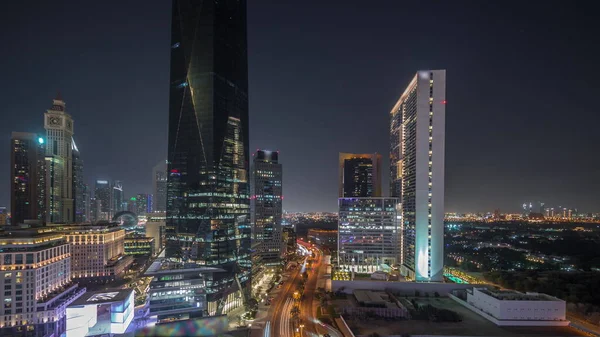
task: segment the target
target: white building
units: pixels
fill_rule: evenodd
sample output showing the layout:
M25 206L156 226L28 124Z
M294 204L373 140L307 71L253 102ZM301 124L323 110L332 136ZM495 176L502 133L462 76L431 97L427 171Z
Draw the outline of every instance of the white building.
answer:
M149 218L145 225L145 230L146 236L154 238L154 250L156 254L160 254L165 244L166 224L166 217L165 213L153 213Z
M444 198L444 177L446 78L446 70L424 70L417 73L391 111L390 138L391 180L391 196L401 198L402 208L403 239L401 243L403 266L401 270L402 274L417 281L434 282L443 282Z
M474 308L471 309L498 325L515 326L565 326L570 323L566 319L566 302L557 298L545 294L537 293L522 293L509 290L495 291L484 288L467 289L467 303Z
M74 211L73 188L73 158L72 153L73 147L72 140L74 128L72 117L66 112L66 107L65 103L59 95L53 102L53 107L45 112L44 121L44 126L46 130L46 156L47 174L48 174L46 186L47 191L46 212L46 221L53 223L72 223Z
M22 335L25 330L27 335L44 336L58 336L65 331L65 319L66 307L85 292L85 288L79 288L77 284L71 282L70 262L71 258L70 246L65 240L63 235L55 233L45 233L41 230L15 230L10 233L5 233L0 236L0 244L3 248L0 252L0 288L4 290L0 294L0 302L3 306L0 312L0 336Z

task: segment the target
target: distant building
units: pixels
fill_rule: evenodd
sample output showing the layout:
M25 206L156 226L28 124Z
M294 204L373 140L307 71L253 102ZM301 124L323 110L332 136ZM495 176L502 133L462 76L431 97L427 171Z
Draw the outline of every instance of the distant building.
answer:
M12 224L19 224L24 222L24 220L38 220L45 221L45 204L46 200L45 195L46 191L45 182L45 152L44 139L33 133L13 132L11 138L10 169L11 216Z
M136 209L135 213L139 216L144 216L147 214L152 212L152 195L150 194L137 194L136 201Z
M0 234L0 261L2 261L2 276L0 280L3 289L0 293L0 303L2 303L2 320L0 324L0 336L59 336L66 331L65 319L66 315L65 308L85 292L85 288L79 288L77 284L71 281L71 255L70 246L65 240L63 235L56 233L44 233L40 230L34 229L18 229Z
M416 281L437 282L443 281L444 254L444 202L445 136L446 76L446 70L426 70L417 72L391 111L390 143L392 180L390 196L399 197L402 204L402 263L401 274ZM398 192L398 186L403 187Z
M337 250L337 246L338 232L337 230L310 229L308 231L307 237L311 242L325 247L332 250Z
M71 245L71 273L73 278L83 282L99 282L112 281L122 277L133 261L131 257L125 255L124 248L125 230L120 227L118 223L107 223L86 224L78 225L58 225L48 227L57 233L61 233Z
M83 175L84 164L74 140L72 140L72 156L73 158L72 163L73 181L72 185L73 191L72 193L74 202L74 213L73 218L75 223L80 223L89 221L89 217L86 216L86 201L87 187L84 181L84 173Z
M298 247L297 246L297 236L296 231L294 226L283 226L282 229L282 238L283 240L286 244L286 251L288 254L292 254L296 252Z
M381 197L381 163L382 159L381 155L376 153L372 154L339 153L339 197Z
M281 257L285 252L286 246L282 238L282 202L283 198L282 191L282 166L278 161L278 152L263 150L258 150L253 156L252 176L251 185L252 194L251 201L251 222L253 226L253 241L259 244L256 245L257 253L261 255L262 263L266 265L279 265L281 262Z
M566 320L566 302L557 298L545 294L537 293L522 293L510 290L492 290L485 288L475 288L471 289L467 289L467 302L471 310L500 326L568 326L570 322Z
M344 270L369 273L382 269L383 265L391 266L401 264L401 230L399 200L395 198L378 197L380 198L339 198L338 240L338 264Z
M166 212L167 196L167 165L166 161L162 161L153 168L153 194L154 198L153 207L153 212Z
M71 115L66 112L66 104L59 95L53 101L52 108L46 111L44 115L44 126L46 130L46 137L45 141L46 149L46 171L47 175L46 184L46 220L50 223L72 223L74 211L73 188L73 156L72 158L74 123Z
M8 218L8 213L5 207L1 207L0 210L0 226L5 226L9 224Z
M111 220L111 188L108 180L96 180L95 185L95 192L94 194L97 208L96 213L95 221L106 220Z
M123 183L117 180L112 182L112 190L110 204L111 204L110 215L108 220L112 220L113 217L118 213L124 210L122 207L124 199Z

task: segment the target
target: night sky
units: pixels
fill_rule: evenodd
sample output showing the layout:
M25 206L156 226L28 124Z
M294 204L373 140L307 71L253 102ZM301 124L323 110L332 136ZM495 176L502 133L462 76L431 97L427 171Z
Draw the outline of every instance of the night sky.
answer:
M594 2L508 1L302 1L250 0L248 8L250 111L250 148L278 149L284 168L284 208L288 211L335 211L337 206L337 152L382 152L384 159L384 192L388 192L388 113L414 74L418 69L447 69L446 211L517 211L524 201L544 201L547 206L576 207L584 212L600 211L599 122L598 96L600 72L599 29L596 23L598 7ZM43 115L59 89L75 122L75 139L85 163L84 174L88 184L97 178L122 179L126 196L151 191L152 167L167 156L168 85L170 30L170 1L115 0L111 1L3 1L0 7L0 90L2 122L0 126L0 178L0 205L9 206L9 148L11 131L43 132Z

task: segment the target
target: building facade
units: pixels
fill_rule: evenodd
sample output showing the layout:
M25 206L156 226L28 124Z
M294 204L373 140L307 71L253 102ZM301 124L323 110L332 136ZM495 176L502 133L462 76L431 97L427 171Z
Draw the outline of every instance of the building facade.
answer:
M154 249L157 254L161 252L165 245L166 241L166 217L164 213L154 213L148 219L145 226L145 235L154 239Z
M124 241L124 248L125 254L130 255L140 255L155 256L155 249L154 238L150 237L141 236L133 235L128 235Z
M153 194L154 198L153 207L153 212L166 212L167 198L167 165L166 161L162 161L153 168Z
M383 265L392 266L401 264L401 227L399 203L399 199L381 197L377 198L339 198L338 236L338 264L342 269L361 273L371 273L382 269Z
M111 195L112 191L108 180L96 180L95 185L95 189L94 193L96 205L95 204L96 212L94 221L106 220L110 220L111 214Z
M258 150L253 156L252 179L251 216L251 222L253 226L253 240L257 243L256 248L256 253L261 255L262 264L269 265L281 265L281 257L285 254L286 244L283 240L282 235L282 166L278 161L278 152L263 150Z
M234 292L247 294L250 283L250 203L248 183L249 140L246 17L246 1L193 1L173 0L171 39L167 202L167 238L166 257L222 268L227 271L214 276L221 278L210 284L206 301L217 305L216 313L224 312Z
M84 177L83 172L84 164L79 151L73 139L72 143L73 169L72 168L73 176L73 182L72 186L73 190L74 209L74 213L73 218L75 223L80 223L84 222L89 221L89 217L86 217L86 186L84 182Z
M372 154L339 153L339 191L338 195L340 198L351 197L381 197L381 163L382 159L381 155L376 153Z
M144 216L152 212L152 195L150 194L137 194L136 201L136 209L135 213L139 216Z
M53 226L49 226L53 231L64 235L68 243L71 244L71 274L73 278L81 282L100 282L111 281L122 277L133 261L131 257L125 255L124 245L125 237L125 230L121 228L117 223L107 223L103 224L65 225Z
M0 262L2 270L0 277L0 286L3 290L0 294L0 301L3 305L0 315L0 336L59 336L66 331L65 316L66 307L85 292L85 288L81 289L71 281L70 266L70 246L61 234L51 233L45 233L35 230L15 230L10 233L0 234L0 244L3 248L0 252Z
M11 188L11 216L13 225L22 223L26 220L38 220L45 221L45 204L46 200L45 195L46 191L45 184L45 152L44 139L33 133L29 133L13 132L11 138L10 176Z
M402 254L403 261L402 274L415 281L438 282L443 281L444 199L445 137L446 74L445 70L424 70L417 73L391 111L391 155L391 196L401 196L403 229ZM399 183L402 187L400 194L397 189Z
M110 220L119 212L124 210L122 206L124 201L123 185L121 181L116 180L112 182L111 198L110 203L111 205L109 219Z
M74 221L73 216L75 212L73 196L73 161L72 153L73 147L72 140L74 129L74 122L70 115L66 111L66 104L59 95L53 102L52 108L47 111L44 116L44 126L46 130L46 143L47 169L48 180L46 180L47 198L46 210L47 222L54 223L71 223Z
M313 229L309 229L308 232L307 237L310 242L314 243L321 246L325 247L331 250L337 250L338 244L337 245L338 235L338 230Z

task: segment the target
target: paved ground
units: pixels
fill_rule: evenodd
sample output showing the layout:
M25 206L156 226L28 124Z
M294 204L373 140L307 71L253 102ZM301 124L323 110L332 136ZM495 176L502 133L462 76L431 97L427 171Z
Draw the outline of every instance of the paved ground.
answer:
M375 332L382 336L391 335L443 335L466 336L496 336L501 337L505 336L509 337L516 336L520 337L563 336L586 336L579 331L569 327L499 327L473 312L448 298L419 298L418 302L425 304L429 303L435 307L448 309L456 312L460 314L463 320L462 322L454 323L442 323L413 320L394 321L378 320L367 320L365 321L347 320L349 326L357 336L369 335Z

